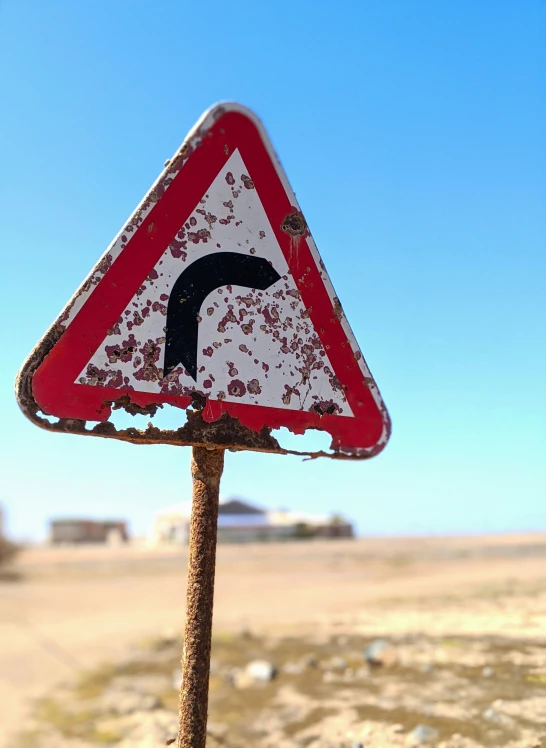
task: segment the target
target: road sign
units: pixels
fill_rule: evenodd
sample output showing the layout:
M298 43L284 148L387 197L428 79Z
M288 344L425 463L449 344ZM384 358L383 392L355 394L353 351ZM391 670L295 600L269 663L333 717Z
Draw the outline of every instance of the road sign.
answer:
M151 414L164 402L183 408L200 401L203 421L213 424L226 419L256 433L285 426L297 434L314 427L330 432L334 451L364 458L376 454L385 446L391 429L388 414L348 324L295 197L261 123L252 112L237 104L217 105L206 112L50 330L26 362L19 379L19 401L25 412L42 426L53 428L38 412L58 417L64 429L125 439L108 421L114 406ZM131 441L174 441L150 425L147 434L134 429ZM99 424L89 431L84 424L90 421ZM230 446L225 437L219 446Z
M25 362L16 382L17 399L25 414L43 428L142 442L191 444L193 492L179 728L178 748L205 748L219 488L226 447L286 453L272 436L270 430L284 426L299 434L312 427L331 433L334 456L369 457L379 452L389 439L390 425L388 414L343 313L298 204L262 126L253 113L237 104L222 104L207 111L70 302ZM115 408L152 416L165 402L188 410L188 422L176 431L163 431L149 424L146 430L117 429L108 419Z

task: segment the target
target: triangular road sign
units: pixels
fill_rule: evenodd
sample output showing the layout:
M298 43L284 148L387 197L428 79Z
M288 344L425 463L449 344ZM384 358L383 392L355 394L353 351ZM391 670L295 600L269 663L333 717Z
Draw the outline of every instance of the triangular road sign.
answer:
M35 416L38 411L60 418L65 429L79 430L83 421L107 422L113 404L152 414L155 405L166 403L185 408L198 399L204 406L202 418L211 425L227 414L253 432L285 426L297 434L314 427L330 432L334 451L362 457L379 453L388 440L391 421L343 313L295 197L261 123L252 112L236 103L218 105L207 111L48 333L28 359L19 378L18 397L24 412L42 425L49 423ZM110 424L85 432L117 437Z

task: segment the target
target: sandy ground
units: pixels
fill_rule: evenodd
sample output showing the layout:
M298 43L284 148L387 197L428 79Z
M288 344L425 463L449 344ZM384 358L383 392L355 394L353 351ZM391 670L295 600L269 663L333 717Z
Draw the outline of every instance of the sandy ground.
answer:
M219 546L215 622L216 631L250 630L271 635L296 635L344 633L386 636L396 634L500 636L546 641L546 534L482 538L369 539L354 541L329 541L276 544ZM81 669L120 657L130 643L183 626L186 552L180 549L153 550L140 547L119 548L35 549L25 551L18 560L19 581L0 582L0 747L9 745L9 734L24 727L33 699Z

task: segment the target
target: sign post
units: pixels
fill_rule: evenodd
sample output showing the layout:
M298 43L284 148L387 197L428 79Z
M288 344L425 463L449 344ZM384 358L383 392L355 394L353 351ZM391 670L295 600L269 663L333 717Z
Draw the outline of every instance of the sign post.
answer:
M68 304L25 361L16 380L16 395L23 413L41 428L136 443L192 446L193 505L191 518L187 602L180 707L179 748L205 748L219 490L225 449L361 460L379 454L390 437L390 419L377 387L353 335L294 194L261 122L251 111L234 102L214 106L204 114ZM110 417L117 409L152 419L166 403L186 411L187 423L176 430L161 430L150 421L146 428L117 429ZM271 432L284 426L299 435L312 427L332 436L331 452L299 452L283 448ZM376 310L366 308L364 299L363 311L369 321Z
M206 748L206 735L211 645L219 491L224 462L224 450L193 447L191 466L193 488L190 530L185 633L182 663L182 680L180 698L180 722L178 738L178 748Z

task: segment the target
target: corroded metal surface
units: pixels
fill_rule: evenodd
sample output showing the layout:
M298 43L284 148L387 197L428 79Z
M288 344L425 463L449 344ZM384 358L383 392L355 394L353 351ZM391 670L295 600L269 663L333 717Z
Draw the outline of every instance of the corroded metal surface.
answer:
M178 739L178 748L205 748L207 720L215 568L219 490L224 461L224 451L195 447L192 452L192 463L193 493L190 529L186 619L182 665L182 682L180 694L180 723Z
M186 410L197 396L204 402L201 418L207 424L221 424L210 433L224 436L216 445L285 453L270 433L283 425L298 435L310 427L331 433L333 453L312 453L365 459L383 450L390 433L390 419L329 280L294 195L259 120L238 104L215 106L201 120L84 283L22 368L17 385L18 400L25 414L43 428L145 443L198 444L186 428L168 432L157 428L117 430L109 419L113 409L152 416L165 402ZM260 261L272 270L264 281ZM202 276L202 298L193 291ZM42 414L59 417L54 424Z
M339 452L333 454L323 451L301 451L283 449L271 434L271 429L264 426L258 433L241 425L238 420L225 413L215 422L209 423L203 419L203 401L193 401L193 407L186 410L187 422L184 426L174 430L159 429L150 422L145 430L133 428L117 429L111 421L105 421L89 428L84 420L61 418L55 422L51 422L40 414L40 409L33 397L31 388L32 370L42 353L35 348L35 358L30 356L16 381L16 394L20 405L29 419L45 430L106 438L112 438L135 444L170 444L176 446L194 446L208 447L213 446L235 450L243 450L301 456L310 459L321 457L330 457L336 459L363 459ZM133 415L144 413L152 415L161 404L142 407L132 403L126 395L110 404L114 410L122 407L129 413ZM45 351L54 344L58 332L53 328L43 339L42 344Z

